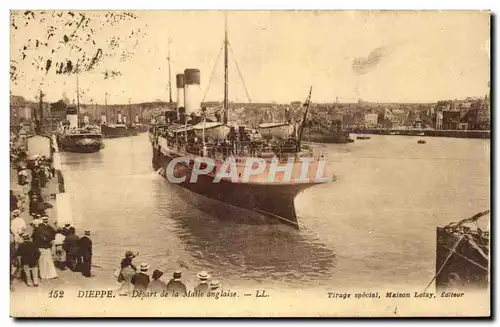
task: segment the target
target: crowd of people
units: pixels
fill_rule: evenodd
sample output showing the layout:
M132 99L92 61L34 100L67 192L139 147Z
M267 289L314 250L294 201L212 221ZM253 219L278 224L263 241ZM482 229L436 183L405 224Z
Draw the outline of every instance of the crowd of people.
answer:
M133 291L151 293L155 292L158 293L165 292L179 296L183 296L187 295L188 291L186 284L182 280L182 271L174 271L171 279L166 283L162 278L164 273L160 269L155 269L151 275L149 275L150 266L144 262L137 267L131 262L138 254L128 250L121 262L121 267L116 270L115 274L121 284L119 291L120 294L124 294L133 295ZM198 284L192 290L199 296L204 296L211 292L218 290L221 286L219 281L215 280L210 280L211 277L205 270L197 274Z
M45 280L50 280L58 277L58 271L69 270L80 273L86 277L93 277L92 270L92 243L90 230L85 230L82 237L78 236L75 227L70 224L59 226L50 219L46 209L52 208L51 204L45 201L44 196L47 192L47 183L56 176L51 159L41 156L27 157L26 149L11 142L11 165L17 173L17 185L10 189L10 210L11 214L10 233L11 288L14 280L20 279L29 287L37 287ZM121 284L119 292L132 295L133 291L150 292L173 292L180 296L186 295L189 291L186 285L182 280L182 271L174 271L172 277L168 282L162 281L163 271L155 269L150 276L148 263L141 263L137 268L132 261L139 254L127 251L114 275ZM205 270L196 275L199 281L192 291L201 296L210 292L218 290L221 286L219 281L213 280ZM31 216L31 222L25 221Z
M43 194L50 179L55 178L55 170L52 164L52 160L43 156L34 156L28 159L27 150L11 141L11 165L15 168L17 175L17 195L14 190L10 189L11 235L10 249L11 271L11 284L16 279L22 279L28 286L39 287L40 281L53 279L58 277L57 269L62 270L68 269L80 272L86 277L91 277L92 242L90 238L90 231L86 230L83 237L77 237L75 228L68 224L64 226L53 226L46 211L53 206L44 200ZM22 216L28 217L28 213L33 218L28 225Z

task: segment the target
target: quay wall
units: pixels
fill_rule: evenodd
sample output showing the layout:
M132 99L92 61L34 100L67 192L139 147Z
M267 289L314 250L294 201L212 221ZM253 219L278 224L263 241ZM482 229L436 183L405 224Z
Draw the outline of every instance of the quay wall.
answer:
M63 226L68 223L73 225L73 220L71 207L70 196L66 191L64 180L64 176L63 169L61 162L60 153L55 135L52 136L54 150L53 157L53 163L57 180L57 192L55 196L55 222L57 226Z
M350 133L365 134L392 135L414 136L420 133L425 134L422 136L437 137L467 138L480 139L490 139L491 135L491 131L487 130L424 130L410 129L406 130L394 129L350 129Z

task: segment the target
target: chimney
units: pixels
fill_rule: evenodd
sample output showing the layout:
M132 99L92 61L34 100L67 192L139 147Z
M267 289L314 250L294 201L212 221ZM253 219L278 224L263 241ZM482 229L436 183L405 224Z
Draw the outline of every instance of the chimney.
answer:
M66 113L66 118L69 122L70 123L69 127L72 128L78 128L78 116L77 107L73 105L74 106L68 106Z
M184 72L184 102L185 112L187 116L201 108L201 99L200 76L200 70L196 69L186 69Z
M184 74L177 74L176 77L177 98L176 103L177 111L177 115L179 119L179 111L178 109L185 106L185 98L184 89L185 85L184 80Z

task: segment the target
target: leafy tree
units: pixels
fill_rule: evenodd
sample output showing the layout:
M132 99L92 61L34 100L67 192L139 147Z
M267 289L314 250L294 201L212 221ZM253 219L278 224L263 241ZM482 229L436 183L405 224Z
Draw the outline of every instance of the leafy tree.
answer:
M69 75L100 70L104 79L113 78L121 75L120 69L106 69L102 62L107 58L112 58L111 62L123 62L130 58L139 44L145 33L139 28L132 28L130 22L139 18L133 13L129 12L83 11L79 12L71 11L11 11L10 19L11 27L11 42L10 79L13 84L24 83L23 79L30 78L32 82L37 83L42 86L46 75L53 74L59 75L63 74ZM39 74L32 74L27 72L30 66L34 67Z

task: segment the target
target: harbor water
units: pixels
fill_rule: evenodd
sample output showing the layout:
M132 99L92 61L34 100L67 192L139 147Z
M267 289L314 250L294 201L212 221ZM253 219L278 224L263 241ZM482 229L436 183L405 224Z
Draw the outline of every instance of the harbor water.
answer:
M111 277L126 250L140 252L134 263L148 262L152 269L162 269L167 279L173 270L181 269L188 284L193 285L197 271L206 270L226 288L235 286L305 288L316 286L329 288L366 287L399 283L425 286L435 274L435 255L436 227L470 216L490 207L490 140L439 138L426 138L427 144L416 144L421 137L372 135L370 139L347 144L332 144L327 146L329 163L337 178L336 182L311 188L300 194L295 201L300 230L282 225L259 225L241 222L241 214L169 183L152 170L151 159L152 153L147 134L137 136L105 140L105 149L92 154L61 153L67 191L72 195L73 220L80 233L86 228L91 229L94 246L93 265L95 275Z

